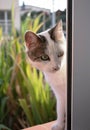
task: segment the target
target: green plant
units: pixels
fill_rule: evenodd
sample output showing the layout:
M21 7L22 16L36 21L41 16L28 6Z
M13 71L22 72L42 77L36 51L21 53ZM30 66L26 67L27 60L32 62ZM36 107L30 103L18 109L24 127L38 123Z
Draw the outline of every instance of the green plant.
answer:
M0 40L2 36L2 29L0 25Z
M6 104L8 97L7 96L5 97L1 97L0 95L0 123L2 123L8 113L8 111L5 111L6 105Z
M16 47L19 52L18 54L17 52L17 56L13 55L11 56L15 64L13 69L11 83L11 87L13 84L13 86L16 90L17 92L17 85L20 91L18 91L18 95L16 95L16 98L19 94L22 97L19 101L20 105L24 111L29 123L29 125L32 125L49 121L55 119L55 113L54 108L55 104L55 100L49 87L45 82L43 78L43 76L41 72L38 73L36 69L31 67L26 57L25 58L25 53L23 49L20 49L24 46L20 44L16 44ZM51 103L51 98L53 99ZM53 114L53 118L52 116Z
M6 121L7 116L9 112L9 110L7 106L8 99L8 95L6 94L7 92L8 87L10 78L10 67L13 65L9 62L11 62L7 54L7 53L9 50L9 46L7 46L7 41L5 45L4 43L6 40L5 38L4 41L1 42L0 49L0 129L10 130L8 129L10 128L6 127L7 124L4 125L4 124Z
M28 94L28 102L24 99L19 99L20 104L24 111L29 121L30 125L34 125L35 124L47 122L52 120L55 119L55 113L54 108L55 104L55 100L49 87L48 84L44 83L43 76L41 72L37 73L36 69L31 70L30 66L31 65L27 64L26 69L26 76L28 77L28 81L26 81L27 83L26 87L29 93ZM25 78L24 80L26 80ZM51 100L52 98L52 102ZM53 118L52 116L53 114Z
M42 18L44 14L43 13L39 14L36 18L32 18L31 15L27 16L25 20L23 21L22 21L21 25L22 23L21 28L22 35L25 35L23 34L27 31L25 30L30 30L36 33L38 30L39 32L39 30L43 25L45 22L44 20L44 22L40 22L41 16Z
M13 37L11 37L7 38L3 37L3 40L0 41L0 87L0 124L1 122L0 128L7 130L8 129L6 126L14 130L18 130L25 127L34 125L35 124L46 122L53 120L56 116L55 109L55 99L51 90L49 86L46 82L45 84L44 78L41 72L39 72L34 68L31 67L26 56L25 52L24 41L22 42L23 37L24 39L24 34L26 30L30 29L35 32L44 24L42 23L38 23L40 22L39 20L42 15L41 13L36 19L32 20L28 18L24 22L22 28L22 32L20 36L18 37L16 36L16 32L13 26Z
M0 50L1 48L0 55L0 76L1 82L0 80L1 85L0 89L0 93L5 95L8 96L8 101L7 99L5 103L8 102L7 105L8 110L6 115L3 115L7 117L4 119L10 118L12 118L12 115L16 118L11 120L13 120L13 122L17 120L17 121L22 129L23 128L26 126L31 125L29 126L36 124L50 121L54 119L56 115L54 109L55 104L55 100L53 96L52 92L49 87L48 84L45 83L42 73L37 71L36 69L31 67L29 63L25 53L24 44L19 43L19 38L15 38L17 39L10 39L6 41L3 42L6 42L2 44ZM20 108L21 110L20 106L22 107L23 111L23 117L21 117ZM10 124L9 128L13 128L13 126L14 125ZM24 118L25 116L25 121L23 120ZM24 124L23 122L28 122Z
M11 129L2 124L0 124L0 130L11 130Z

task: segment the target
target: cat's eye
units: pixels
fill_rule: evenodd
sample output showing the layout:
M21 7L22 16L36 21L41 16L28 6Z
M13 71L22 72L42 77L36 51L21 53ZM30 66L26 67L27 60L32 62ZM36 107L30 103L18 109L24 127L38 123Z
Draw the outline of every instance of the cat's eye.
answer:
M41 60L45 61L50 60L49 56L47 55L43 55L39 58L41 58Z
M64 54L63 50L62 52L60 52L58 53L58 57L62 57Z

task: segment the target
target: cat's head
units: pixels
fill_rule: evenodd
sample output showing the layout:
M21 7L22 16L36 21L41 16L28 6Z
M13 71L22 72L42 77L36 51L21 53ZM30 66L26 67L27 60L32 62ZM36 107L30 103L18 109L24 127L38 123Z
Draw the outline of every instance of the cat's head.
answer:
M66 54L65 55L66 51L66 46L65 39L62 27L62 21L60 21L56 26L48 30L38 34L36 34L30 31L27 31L25 34L25 39L27 54L29 58L31 64L38 69L44 72L56 72L63 66L64 58Z

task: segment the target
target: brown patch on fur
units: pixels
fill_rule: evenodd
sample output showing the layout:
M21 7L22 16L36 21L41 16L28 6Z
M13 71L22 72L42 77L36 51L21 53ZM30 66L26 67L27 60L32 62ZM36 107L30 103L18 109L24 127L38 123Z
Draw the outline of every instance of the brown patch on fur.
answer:
M46 44L40 43L39 42L38 46L34 46L29 49L27 53L28 55L32 61L36 61L37 60L38 61L41 56L45 54L46 46Z
M45 36L41 35L38 35L43 43L46 43L47 42L47 38L46 40Z
M46 45L47 47L47 42L46 38L42 35L36 35L35 33L28 31L25 35L25 37L26 45L28 49L27 53L31 60L33 61L38 60L36 61L40 60L40 55L41 57L44 53L45 55Z
M39 35L39 36L32 32L31 31L27 31L25 34L25 39L26 45L28 49L27 53L31 60L33 61L38 60L41 55L45 54L45 50L47 45L47 41L45 37L41 35Z
M50 34L50 38L55 41L55 37L54 32L55 28L53 28L47 32Z

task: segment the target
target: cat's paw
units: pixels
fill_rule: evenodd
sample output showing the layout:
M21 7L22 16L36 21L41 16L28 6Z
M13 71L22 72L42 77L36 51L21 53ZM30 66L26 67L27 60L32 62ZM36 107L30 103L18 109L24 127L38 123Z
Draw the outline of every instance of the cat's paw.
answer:
M64 130L64 128L63 128L59 125L57 124L55 124L53 125L51 130Z

